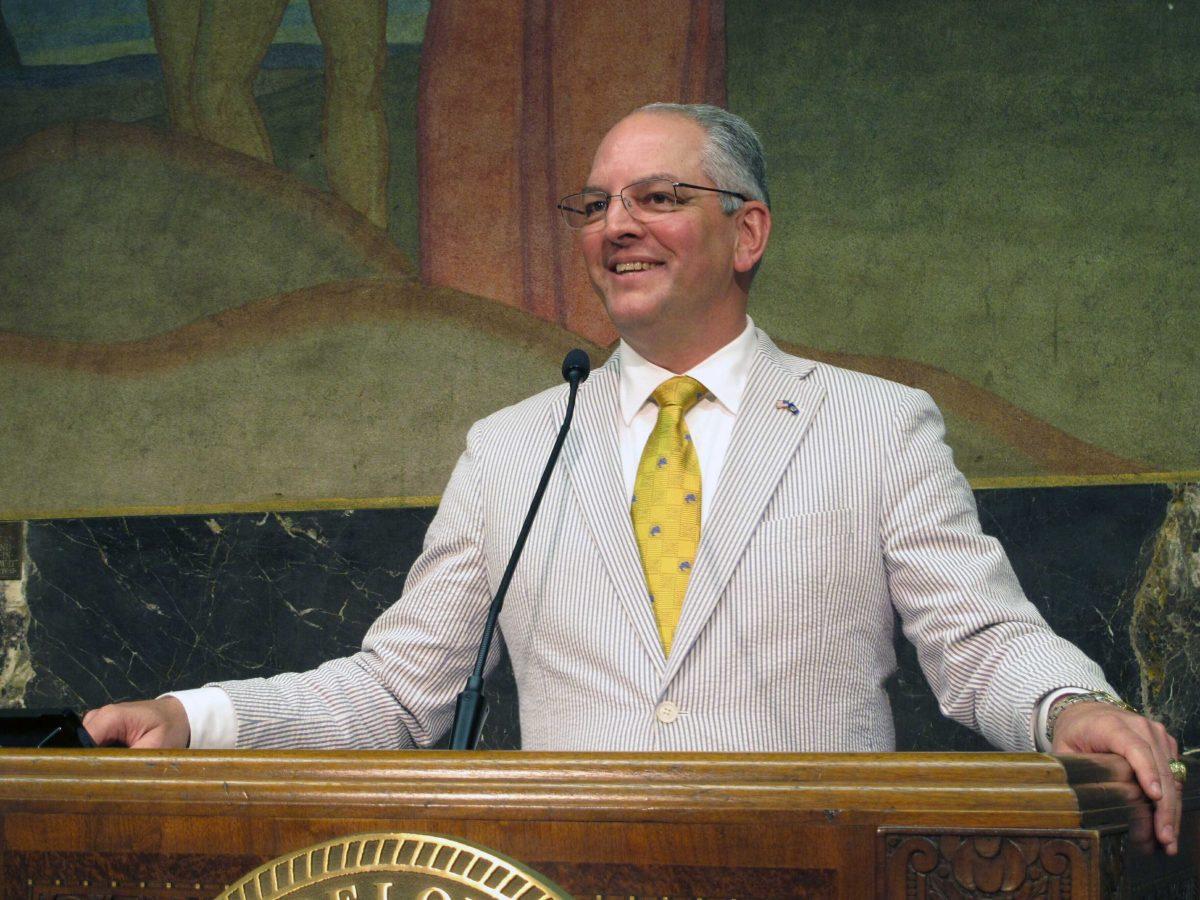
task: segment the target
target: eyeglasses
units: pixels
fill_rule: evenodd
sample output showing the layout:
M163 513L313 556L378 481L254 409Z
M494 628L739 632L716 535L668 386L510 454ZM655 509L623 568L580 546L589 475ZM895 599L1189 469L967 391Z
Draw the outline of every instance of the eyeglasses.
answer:
M746 202L749 197L737 192L681 182L674 182L664 179L651 179L630 184L616 194L609 194L602 191L589 190L563 197L557 206L566 224L575 229L581 229L603 221L613 198L620 198L631 217L641 222L647 222L674 212L691 198L679 195L679 188L725 194Z

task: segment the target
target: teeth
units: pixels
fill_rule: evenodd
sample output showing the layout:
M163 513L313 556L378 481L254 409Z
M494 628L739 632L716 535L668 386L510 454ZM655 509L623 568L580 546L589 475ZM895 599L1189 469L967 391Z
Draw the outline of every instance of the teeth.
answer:
M624 263L618 263L615 267L615 272L619 274L627 272L648 270L652 268L657 267L660 263L636 262L626 262Z

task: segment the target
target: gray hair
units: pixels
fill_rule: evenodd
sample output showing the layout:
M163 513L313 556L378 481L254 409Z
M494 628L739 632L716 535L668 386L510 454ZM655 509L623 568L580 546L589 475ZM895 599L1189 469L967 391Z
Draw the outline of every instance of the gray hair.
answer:
M704 172L718 187L737 192L770 206L763 146L758 134L744 119L724 109L708 104L687 104L656 102L641 107L634 112L664 113L684 116L702 127L708 136L701 154L701 161ZM720 196L725 213L731 213L742 206L742 201L735 197L725 194Z

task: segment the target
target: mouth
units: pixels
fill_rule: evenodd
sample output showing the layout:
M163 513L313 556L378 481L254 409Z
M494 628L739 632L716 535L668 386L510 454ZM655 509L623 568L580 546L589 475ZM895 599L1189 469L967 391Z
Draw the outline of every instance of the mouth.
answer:
M661 267L663 264L659 262L639 261L631 261L627 262L619 262L615 264L611 264L609 268L616 274L621 275L630 273L648 271L655 268Z

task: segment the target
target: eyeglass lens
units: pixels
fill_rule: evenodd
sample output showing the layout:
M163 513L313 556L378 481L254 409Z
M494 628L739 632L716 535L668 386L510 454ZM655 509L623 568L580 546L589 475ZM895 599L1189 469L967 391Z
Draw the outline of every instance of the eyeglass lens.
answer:
M679 202L674 185L671 181L655 179L632 184L623 188L619 194L610 195L599 191L587 191L565 197L559 205L567 224L577 228L600 221L605 217L611 200L621 198L629 214L640 222L675 210Z

